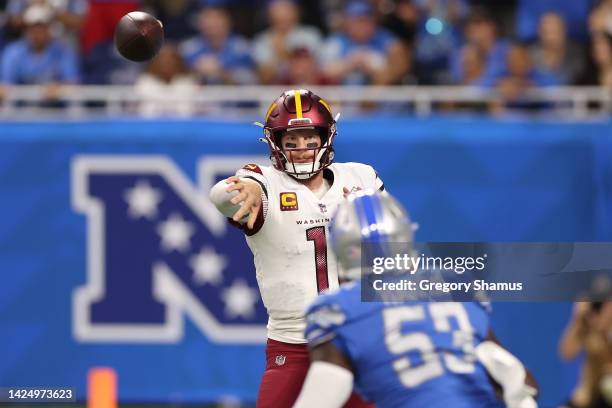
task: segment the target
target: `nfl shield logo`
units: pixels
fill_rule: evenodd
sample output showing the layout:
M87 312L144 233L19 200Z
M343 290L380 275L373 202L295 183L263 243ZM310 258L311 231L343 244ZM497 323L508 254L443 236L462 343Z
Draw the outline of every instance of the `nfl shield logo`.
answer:
M282 355L277 355L275 361L276 365L280 366L284 365L286 360L286 356Z
M326 205L321 203L318 204L318 205L320 209L320 210L322 213L326 213L327 211Z

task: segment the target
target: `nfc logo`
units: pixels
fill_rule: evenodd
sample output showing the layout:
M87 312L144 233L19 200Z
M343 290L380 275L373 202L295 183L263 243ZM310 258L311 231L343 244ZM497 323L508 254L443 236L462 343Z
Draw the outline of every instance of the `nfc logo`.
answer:
M76 341L147 342L178 342L183 338L185 317L211 340L222 342L243 342L260 343L266 339L266 313L258 294L249 256L235 256L237 247L244 239L240 231L228 228L224 218L207 198L207 192L217 180L231 174L245 163L265 162L265 158L228 156L202 158L198 163L197 184L193 183L170 158L163 156L76 156L72 163L72 201L74 210L85 215L87 228L86 281L73 291L73 333Z

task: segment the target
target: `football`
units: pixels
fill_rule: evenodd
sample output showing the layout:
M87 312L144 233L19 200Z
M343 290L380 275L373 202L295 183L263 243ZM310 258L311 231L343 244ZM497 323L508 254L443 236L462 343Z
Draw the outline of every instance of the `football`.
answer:
M164 34L161 22L151 15L144 12L136 11L125 15L120 19L115 28L114 40L116 48L122 56L129 60L137 62L143 62L149 60L155 56L163 44L164 38Z

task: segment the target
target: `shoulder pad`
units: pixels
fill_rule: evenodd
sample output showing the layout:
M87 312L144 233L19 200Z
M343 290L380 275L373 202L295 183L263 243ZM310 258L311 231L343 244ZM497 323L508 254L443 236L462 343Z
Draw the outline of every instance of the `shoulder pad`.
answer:
M250 171L263 175L261 168L256 164L252 164L252 163L251 164L247 164L241 168L248 171Z

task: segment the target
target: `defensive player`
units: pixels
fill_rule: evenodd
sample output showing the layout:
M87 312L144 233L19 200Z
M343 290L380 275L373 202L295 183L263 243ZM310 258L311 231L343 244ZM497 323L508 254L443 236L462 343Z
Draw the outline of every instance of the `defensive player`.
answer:
M358 281L342 285L339 290L320 296L308 310L306 336L309 343L312 363L303 388L295 408L318 407L341 407L355 385L361 393L378 407L445 407L462 408L507 406L524 408L537 406L529 393L534 390L525 386L526 370L518 360L496 343L488 340L491 335L487 307L480 303L406 301L391 303L361 301L361 288ZM411 250L412 236L411 224L402 206L388 194L383 195L372 192L357 192L341 204L331 226L332 245L341 265L341 279L355 280L360 278L361 245L364 240L371 242L377 252L391 254L387 243L407 243L407 250ZM503 403L487 376L492 377L503 390Z
M318 96L307 90L291 90L283 93L268 109L263 127L264 139L270 150L271 167L247 164L232 177L215 185L211 190L210 198L220 211L245 232L247 242L253 254L259 288L269 315L265 370L260 387L257 403L258 407L289 407L295 402L310 364L304 333L305 326L304 313L307 307L321 291L338 287L337 260L330 252L328 238L328 226L331 214L350 191L369 189L384 190L383 184L372 167L357 163L333 163L334 152L333 145L336 134L336 121L328 104ZM348 406L361 406L359 400L350 400Z

